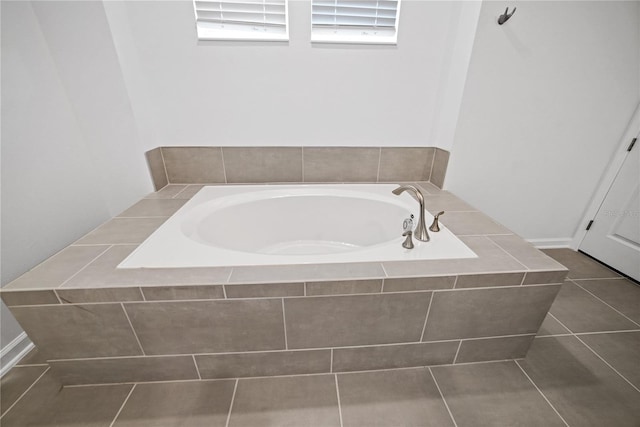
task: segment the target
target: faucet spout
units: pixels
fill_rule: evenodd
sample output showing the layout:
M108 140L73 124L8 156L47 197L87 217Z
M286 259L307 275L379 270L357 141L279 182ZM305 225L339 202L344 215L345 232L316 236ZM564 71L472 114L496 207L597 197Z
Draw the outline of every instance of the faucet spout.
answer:
M419 241L428 242L430 239L425 223L424 214L425 209L424 206L424 197L419 189L412 185L403 185L392 191L394 195L399 195L406 191L413 193L418 200L420 206L420 210L419 217L416 229L414 233L414 237Z

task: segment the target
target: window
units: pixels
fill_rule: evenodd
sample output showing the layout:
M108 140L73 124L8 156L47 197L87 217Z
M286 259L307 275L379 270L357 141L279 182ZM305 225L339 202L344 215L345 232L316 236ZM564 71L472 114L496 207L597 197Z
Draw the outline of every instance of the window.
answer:
M312 42L360 43L393 44L397 43L397 34L400 0L312 0Z
M284 41L288 40L287 9L287 0L226 0L220 1L194 0L198 40L239 40Z

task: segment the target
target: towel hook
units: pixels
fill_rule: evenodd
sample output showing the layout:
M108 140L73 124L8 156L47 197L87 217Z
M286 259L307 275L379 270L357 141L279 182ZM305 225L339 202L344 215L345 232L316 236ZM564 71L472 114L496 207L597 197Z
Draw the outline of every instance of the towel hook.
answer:
M504 14L500 15L498 19L498 23L499 25L503 25L506 22L512 17L515 12L517 8L515 6L511 14L508 13L508 7L507 7Z

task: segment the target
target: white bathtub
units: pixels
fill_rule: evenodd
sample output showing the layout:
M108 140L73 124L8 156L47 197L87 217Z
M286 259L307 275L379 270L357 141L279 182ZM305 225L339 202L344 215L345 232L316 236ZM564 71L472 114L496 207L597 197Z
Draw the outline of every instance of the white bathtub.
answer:
M413 214L417 225L419 203L406 193L396 196L391 192L398 185L390 184L340 184L334 185L243 185L208 186L202 189L121 263L118 268L202 267L227 266L305 264L470 258L477 256L443 225L438 233L430 232L431 242L420 242L414 239L415 248L409 251L401 246L403 220ZM433 218L427 211L426 224L430 224Z

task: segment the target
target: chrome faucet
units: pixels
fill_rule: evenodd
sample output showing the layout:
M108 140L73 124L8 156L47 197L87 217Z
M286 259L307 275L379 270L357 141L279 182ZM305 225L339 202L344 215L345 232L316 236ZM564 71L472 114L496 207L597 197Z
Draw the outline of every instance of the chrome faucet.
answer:
M424 209L424 198L421 192L415 186L409 185L403 185L392 191L394 195L399 195L405 191L409 191L413 193L418 200L420 207L420 212L417 226L414 235L417 240L425 242L428 242L430 239L425 223L424 216L425 207Z

